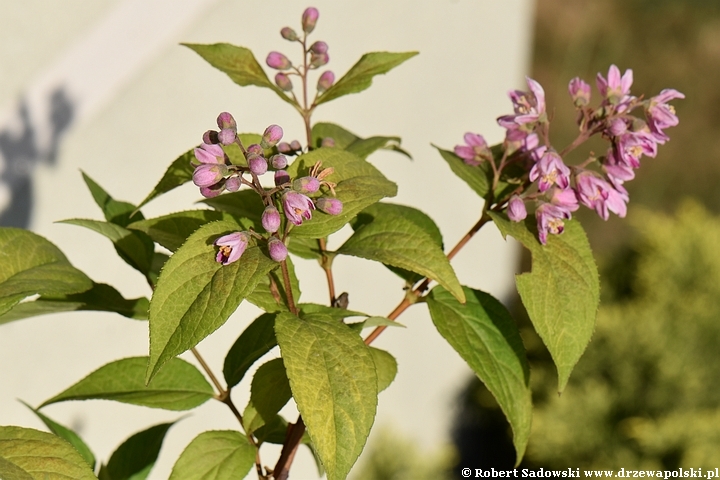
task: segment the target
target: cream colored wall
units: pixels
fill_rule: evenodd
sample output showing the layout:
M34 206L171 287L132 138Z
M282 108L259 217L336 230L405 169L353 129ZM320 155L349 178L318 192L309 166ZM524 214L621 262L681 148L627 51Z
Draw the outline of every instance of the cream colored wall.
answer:
M399 135L414 161L384 151L369 159L399 186L399 195L392 201L417 206L435 219L448 245L453 245L477 219L482 204L462 182L454 177L429 142L451 149L468 130L485 134L489 141L498 142L503 135L494 118L511 110L505 91L522 86L528 63L533 7L531 0L314 1L321 15L314 37L330 44L330 67L339 77L365 52L418 50L422 53L386 76L378 76L369 91L339 99L318 109L315 121L334 121L364 137L376 134ZM234 114L241 131L261 132L269 123L282 124L288 138L302 138L302 124L291 109L267 90L238 87L188 49L176 45L179 41L201 43L228 42L251 48L261 61L270 49L296 54L277 32L285 24L299 29L299 16L307 4L297 1L209 0L204 12L162 47L160 54L129 81L115 88L111 100L75 124L64 139L56 166L42 166L35 172L36 188L31 228L62 247L72 262L97 281L113 284L127 296L150 295L141 278L117 258L109 242L87 230L51 222L67 218L102 218L82 183L80 168L120 199L138 203L154 185L171 160L196 143L223 109ZM108 314L84 312L36 318L0 326L0 423L42 428L39 421L14 400L20 398L35 406L103 364L122 357L147 354L147 324ZM388 329L375 344L394 353L400 366L396 382L381 395L376 426L391 425L429 449L447 437L455 399L471 372L435 331L423 304L400 317L408 329ZM56 56L82 42L84 33L124 2L54 1L0 2L0 111L13 112L16 99ZM76 428L103 461L125 437L150 425L178 418L179 414L103 401L61 403L46 408L47 415ZM452 262L462 282L504 298L511 290L516 247L505 243L495 229L487 228ZM337 258L335 270L338 290L350 292L350 307L372 314L387 315L402 297L401 282L385 269L357 258ZM167 478L173 462L184 446L201 430L236 428L234 417L215 401L196 409L171 430L151 479ZM227 324L197 347L218 372L229 346L258 311L244 304ZM148 205L144 210L147 217L191 207L199 194L189 184ZM303 280L303 301L327 302L323 275L313 262L297 261ZM294 478L313 478L314 464L305 450L298 457ZM247 402L247 379L233 396L240 406ZM275 463L268 453L264 463Z

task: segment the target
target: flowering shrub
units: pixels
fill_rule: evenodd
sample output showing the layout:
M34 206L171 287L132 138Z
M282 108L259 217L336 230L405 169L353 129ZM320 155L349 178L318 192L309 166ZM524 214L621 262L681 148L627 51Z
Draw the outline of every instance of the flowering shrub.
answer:
M123 478L148 472L157 455L131 456L127 452L161 444L170 424L158 425L132 436L98 469L93 453L75 433L46 417L39 409L60 401L105 399L171 410L189 410L212 398L228 406L241 429L204 432L191 441L174 466L171 479L242 478L253 466L259 478L286 479L299 444L308 444L331 480L345 478L362 451L375 417L378 392L392 384L398 366L389 352L368 346L412 304L426 302L438 331L465 360L495 396L512 427L518 463L523 456L530 431L532 408L528 365L517 326L504 306L489 294L461 285L449 261L486 224L493 221L503 233L519 240L533 255L532 271L517 277L517 289L539 334L557 365L559 391L564 388L592 333L599 299L598 274L586 237L571 215L582 203L607 220L610 211L624 217L629 196L622 184L632 178L642 155L653 156L677 118L668 102L683 95L671 89L647 100L630 95L632 72L611 67L607 77L598 74L599 107L590 107L590 85L576 78L568 86L578 114L579 137L561 151L550 145L550 122L541 85L528 78L528 92L509 92L515 113L497 119L506 130L504 143L490 147L480 134L465 133L465 144L439 153L453 171L485 200L477 222L447 255L443 251L441 234L431 219L418 209L382 201L396 194L397 187L365 159L382 147L404 153L396 137L361 138L333 123L312 123L312 113L323 103L369 88L375 75L386 73L417 53L368 52L339 80L332 71L315 72L329 63L328 44L309 40L320 14L310 7L301 15L302 34L286 26L280 35L301 48L300 60L272 51L265 63L277 72L272 83L250 50L226 44L186 45L237 83L271 89L303 117L306 139L286 141L282 127L270 124L261 135L238 133L238 119L228 112L219 113L216 129L197 136L203 142L174 161L149 195L138 205L117 201L86 175L85 181L105 216L105 221L75 219L65 221L92 229L110 239L123 260L146 276L153 298L125 299L112 287L93 282L48 241L30 232L9 228L0 229L0 323L57 311L80 309L112 311L131 318L149 319L149 356L122 359L105 365L33 410L58 437L19 427L0 427L0 456L0 476L40 470L75 478ZM338 254L355 256L383 263L405 281L405 292L396 308L383 318L348 309L348 296L336 294L331 264ZM249 325L228 352L223 367L223 384L195 346L225 323L244 299L266 311ZM159 196L191 180L212 210L191 210L145 219L140 208ZM329 305L302 303L292 256L317 260L327 277ZM610 142L606 153L569 167L563 158L595 134ZM232 391L256 362L263 359L252 380L250 401L241 412L232 399ZM327 249L327 238L349 223L354 232L335 252ZM262 461L263 443L280 443L283 450L272 469ZM293 397L302 415L291 423L277 413ZM176 356L190 350L205 373ZM264 359L278 345L281 358ZM318 73L313 95L310 75ZM632 115L643 107L645 120ZM533 204L535 221L526 218Z

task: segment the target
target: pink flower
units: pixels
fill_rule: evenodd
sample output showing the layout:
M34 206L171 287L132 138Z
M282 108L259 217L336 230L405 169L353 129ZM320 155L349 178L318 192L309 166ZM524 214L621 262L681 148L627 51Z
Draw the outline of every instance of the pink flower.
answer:
M309 7L303 12L301 22L303 31L307 33L311 33L314 29L316 25L317 21L319 17L319 13L317 9L313 7Z
M523 200L517 195L513 195L508 202L507 213L509 219L515 222L519 222L525 219L527 215L527 211Z
M576 211L579 207L577 197L575 191L570 188L562 189L554 187L547 193L551 203L567 213L569 219L570 212Z
M262 137L261 144L262 148L271 148L278 144L283 135L283 130L280 126L276 125L269 125L265 130Z
M333 72L328 70L328 71L323 72L318 80L317 87L318 93L321 93L329 89L333 84L335 80L335 76Z
M301 225L304 219L310 220L312 216L312 211L315 207L311 199L304 195L293 191L288 191L282 197L284 212L288 219L295 225Z
M228 168L223 164L203 164L196 167L193 176L193 183L199 187L208 187L219 182L221 180L228 174Z
M540 243L544 245L547 243L547 234L561 234L564 230L564 219L569 219L570 217L569 213L554 205L547 203L542 203L536 210L535 212Z
M235 232L218 238L214 243L214 245L219 247L219 250L216 256L216 261L223 265L227 265L238 260L244 252L249 242L249 237L247 233L243 232Z
M202 164L217 164L224 163L224 150L218 145L214 144L202 143L199 148L195 148L194 151L195 158Z
M267 206L264 211L261 217L261 223L263 227L267 232L272 233L277 232L281 224L281 220L280 215L277 209L273 206Z
M590 102L591 92L591 88L589 84L588 84L578 77L576 77L569 82L568 89L570 95L576 107L582 107L586 105Z
M463 159L465 164L476 166L480 164L484 160L488 160L492 159L492 155L485 140L481 135L468 132L464 136L464 140L467 145L461 145L455 146L454 151L456 155Z
M278 52L274 51L269 53L266 59L266 62L269 67L278 70L285 70L289 69L292 65L290 61L286 56Z
M670 139L664 134L663 129L677 125L679 121L673 106L666 104L671 100L678 98L682 99L686 97L681 93L673 89L665 89L658 95L649 99L648 105L646 111L646 116L650 130L656 138L657 142L661 144Z
M621 78L620 71L617 66L613 65L609 68L607 80L599 73L597 74L596 83L601 94L610 104L619 106L627 104L633 98L629 96L631 86L633 82L633 73L631 69L627 69Z
M539 122L547 121L546 113L545 96L544 90L540 84L531 78L526 77L527 82L530 92L525 92L516 90L508 92L514 108L515 115L508 115L498 118L498 122L502 127L510 129L518 128L524 125Z
M338 215L342 212L343 208L343 204L339 199L331 197L322 197L316 200L316 205L319 210L330 215Z
M542 157L532 168L530 172L529 179L534 182L539 179L538 186L540 193L548 190L551 186L555 184L564 189L568 187L569 181L570 170L563 162L561 157L554 151L550 150L545 153Z
M609 183L590 172L582 172L576 176L576 185L579 199L584 205L595 210L602 219L607 220L609 216L609 211L615 213L620 217L625 217L627 210L626 202L628 201L627 192L623 189L619 191L612 187Z

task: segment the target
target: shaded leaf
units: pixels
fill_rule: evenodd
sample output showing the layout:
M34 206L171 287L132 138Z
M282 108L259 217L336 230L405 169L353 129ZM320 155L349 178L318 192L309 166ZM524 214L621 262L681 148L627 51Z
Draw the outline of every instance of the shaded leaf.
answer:
M361 312L322 305L310 303L298 304L300 312L300 317L303 318L307 315L318 313L329 316L334 319L338 320L342 320L349 317L368 317L368 315Z
M266 422L260 427L255 430L253 434L259 443L269 443L282 445L286 438L288 423L281 415L275 415L270 421Z
M445 150L435 146L441 156L448 164L453 172L461 179L467 183L469 187L482 198L485 198L490 190L493 178L493 174L489 165L485 162L477 166L468 165L459 157L453 152Z
M367 328L374 328L379 326L392 327L397 327L406 328L406 326L399 322L391 320L385 317L373 316L375 317L370 317L366 320L358 322L348 323L347 325L351 328L358 333Z
M85 274L71 266L64 254L54 245L42 237L26 230L8 227L0 227L0 315L4 314L24 298L35 294L46 295L62 295L82 292L92 288L92 282Z
M223 374L229 388L233 387L240 382L249 368L260 358L277 345L274 329L275 314L265 313L254 320L237 339L226 356L224 363Z
M85 173L81 171L84 180L96 203L101 209L107 221L123 227L128 225L132 221L130 218L136 207L130 203L113 199L104 189ZM142 214L136 215L136 220L142 219Z
M545 247L539 243L534 218L529 218L524 222L512 222L502 215L490 213L503 236L511 235L531 251L532 259L532 271L516 276L516 285L523 303L536 330L548 349L558 370L558 388L561 392L566 385L572 370L584 351L593 333L599 302L599 276L586 235L578 221L570 220L565 222L565 229L562 235L549 235Z
M289 239L288 248L289 252L300 257L305 259L318 260L322 258L322 254L319 245L319 239L296 236L290 236Z
M139 210L140 208L159 196L172 190L192 180L192 176L194 169L191 163L195 157L193 148L179 156L168 168L159 182L153 189L137 207L135 211ZM134 217L133 220L140 220Z
M341 78L332 86L319 97L315 104L319 105L345 95L359 92L369 88L372 83L372 78L377 75L386 73L393 68L399 65L408 59L418 54L418 52L405 52L401 53L385 52L372 52L363 55L359 61Z
M279 313L276 319L276 333L294 398L306 425L313 444L326 469L329 480L344 479L362 450L374 420L377 403L377 376L372 354L361 338L343 324L326 315L318 314L308 315L302 320L290 313Z
M366 158L371 154L379 149L383 149L395 151L411 158L411 156L399 146L401 141L400 137L394 136L375 136L364 139L336 124L320 122L314 125L312 129L312 143L316 148L321 146L323 139L328 138L332 138L335 143L335 147L347 150L357 155L362 158Z
M266 311L271 313L283 311L288 311L286 306L288 303L286 290L281 269L279 268L272 271L259 282L251 294L247 296L247 300L251 303ZM290 258L286 258L286 262L295 304L299 301L301 293L293 262ZM280 300L279 303L272 291L275 291Z
M66 441L56 435L32 429L13 426L0 426L0 478L11 480L15 479L20 480L32 479L37 480L48 478L67 478L75 480L92 480L96 478L91 469L78 451Z
M59 394L43 403L40 408L50 404L73 400L104 399L126 403L170 410L186 410L194 408L202 404L213 396L213 389L197 368L183 360L176 358L169 360L164 369L153 378L149 385L145 386L145 373L148 357L132 357L112 362L100 368Z
M151 379L165 362L195 345L225 323L245 297L252 292L259 281L278 265L256 246L253 239L239 261L224 266L215 261L217 249L212 242L221 236L237 229L237 224L220 221L200 226L165 264L150 303L149 317L150 329L150 358L146 381Z
M249 220L255 228L261 229L261 217L265 207L259 195L253 191L249 190L241 190L237 192L228 193L212 198L205 199L201 202L210 206L216 210L229 213L235 217Z
M506 308L492 296L483 292L464 287L467 300L466 304L461 304L446 290L437 285L426 298L433 322L440 333L468 364L495 397L512 427L514 443L517 455L516 466L520 463L524 454L530 432L532 413L531 391L529 385L529 368L521 338L517 327Z
M337 250L338 254L351 255L381 262L385 264L411 271L436 281L448 289L462 302L464 298L463 292L455 273L437 240L437 227L431 228L432 221L423 213L413 208L394 204L378 203L363 210L352 223L355 233Z
M283 362L281 358L277 358L269 361L259 367L254 376L251 387L251 401L257 411L262 418L265 424L272 420L292 396L290 387Z
M182 453L173 467L169 480L232 480L244 478L254 464L256 449L241 432L228 430L226 431L206 431L195 437Z
M369 347L376 368L378 384L378 392L385 390L394 380L397 374L397 362L393 356L389 352L373 347Z
M174 422L156 425L133 435L120 445L113 453L107 465L102 468L99 476L100 480L143 480L147 478L158 457L163 442L167 432Z

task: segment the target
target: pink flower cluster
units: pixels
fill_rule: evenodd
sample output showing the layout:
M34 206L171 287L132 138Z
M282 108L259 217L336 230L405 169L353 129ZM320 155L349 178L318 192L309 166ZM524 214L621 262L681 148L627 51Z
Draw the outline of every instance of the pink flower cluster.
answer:
M627 70L622 76L617 66L611 65L607 77L597 74L596 84L602 98L598 108L590 108L591 86L578 77L570 81L568 90L578 112L579 135L575 142L559 154L549 142L549 121L546 110L544 89L535 80L527 78L529 92L511 91L509 95L514 107L514 114L498 117L498 123L507 130L502 150L502 158L494 159L483 136L467 132L464 138L466 145L455 146L455 152L467 165L479 165L483 162L491 162L497 178L508 164L517 163L526 166L526 176L519 187L509 199L497 199L506 202L508 218L517 222L527 218L527 202L534 201L539 241L546 244L548 234L560 234L564 229L564 223L581 204L596 211L601 218L607 220L611 211L621 217L626 215L629 196L623 184L633 178L643 156L656 157L658 145L664 144L669 138L663 130L678 124L678 119L669 101L685 96L674 89L663 90L659 95L643 100L631 95L630 90L633 81L632 70ZM607 153L597 158L591 154L583 163L571 166L565 164L563 156L597 133L609 143ZM641 107L644 111L644 119L634 116L631 112ZM594 164L598 165L596 170L587 168Z

